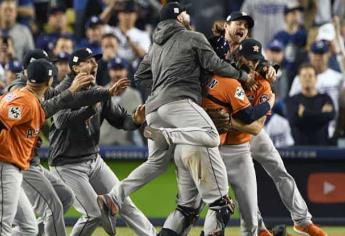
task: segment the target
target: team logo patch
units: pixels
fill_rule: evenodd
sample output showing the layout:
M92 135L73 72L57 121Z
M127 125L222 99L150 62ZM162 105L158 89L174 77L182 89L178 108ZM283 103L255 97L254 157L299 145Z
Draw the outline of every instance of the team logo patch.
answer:
M20 120L22 116L22 109L19 107L14 106L10 106L8 112L8 118L16 120Z
M244 100L245 94L245 93L242 87L237 87L235 93L235 98L242 100Z
M266 95L262 95L261 97L260 95L259 103L262 103L268 101L268 96Z

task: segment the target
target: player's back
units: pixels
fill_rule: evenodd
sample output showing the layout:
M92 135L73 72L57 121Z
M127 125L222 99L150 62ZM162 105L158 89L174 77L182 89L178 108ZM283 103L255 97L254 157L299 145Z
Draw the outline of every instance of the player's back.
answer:
M45 114L38 99L30 92L25 88L15 90L0 97L0 120L6 128L0 131L0 160L15 165L21 169L27 169L29 165L29 160L31 159L34 148L35 147L40 129L45 119Z

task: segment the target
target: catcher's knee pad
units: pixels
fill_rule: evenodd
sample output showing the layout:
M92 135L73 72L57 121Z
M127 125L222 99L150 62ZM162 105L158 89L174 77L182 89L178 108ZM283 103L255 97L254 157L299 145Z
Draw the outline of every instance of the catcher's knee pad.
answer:
M175 235L183 236L188 234L191 228L195 222L198 218L200 209L197 209L178 205L176 209L169 215L166 221L163 226L161 233L165 233L166 234L158 234L161 235L173 235L175 234L170 234L173 232L177 234Z
M228 196L223 196L222 198L214 202L209 205L209 209L215 212L216 213L216 217L217 223L220 229L219 231L206 235L208 236L222 236L224 235L224 231L227 224L230 219L231 214L234 214L235 204Z

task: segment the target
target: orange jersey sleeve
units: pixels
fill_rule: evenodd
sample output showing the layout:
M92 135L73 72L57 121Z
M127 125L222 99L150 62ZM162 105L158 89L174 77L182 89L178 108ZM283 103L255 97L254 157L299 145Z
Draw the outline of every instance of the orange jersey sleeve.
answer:
M259 88L255 91L246 91L246 94L251 104L254 106L264 102L268 100L269 97L272 92L271 86L269 82L265 79L260 76L258 76L257 75L256 80L258 87ZM270 115L271 113L272 112L268 112L267 115Z

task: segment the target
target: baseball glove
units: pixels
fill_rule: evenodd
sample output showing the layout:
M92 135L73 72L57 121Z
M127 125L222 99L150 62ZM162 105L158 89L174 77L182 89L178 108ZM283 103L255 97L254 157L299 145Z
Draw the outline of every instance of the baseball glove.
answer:
M228 112L224 111L224 109L206 109L206 111L214 123L217 129L219 134L225 133L228 132L231 127L231 118Z

